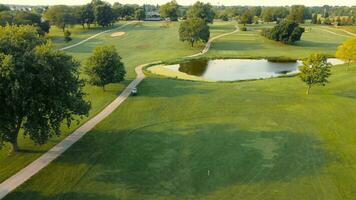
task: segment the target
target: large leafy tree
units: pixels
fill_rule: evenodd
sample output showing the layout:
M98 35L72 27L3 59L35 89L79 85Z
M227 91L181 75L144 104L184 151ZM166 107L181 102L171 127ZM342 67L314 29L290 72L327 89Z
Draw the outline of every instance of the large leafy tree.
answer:
M193 48L194 43L195 43L199 41L208 42L210 37L210 32L209 27L202 18L190 18L180 24L179 31L179 36L181 41L186 41L190 43Z
M91 104L83 100L84 94L82 90L84 82L79 78L79 63L70 56L60 51L52 49L50 44L46 44L44 39L38 35L36 28L29 26L9 26L0 27L0 136L0 146L6 142L11 143L13 152L19 150L17 140L20 130L23 130L25 136L27 136L37 144L44 144L51 136L60 134L60 126L64 120L69 127L73 119L73 115L87 115Z
M135 19L139 20L140 21L144 19L145 19L146 15L144 9L142 8L140 8L136 10L135 13Z
M349 64L356 61L356 39L355 37L347 39L343 44L342 44L338 47L336 53L336 57L344 61L348 64L347 67L349 67Z
M103 27L107 27L108 26L113 22L114 22L115 17L112 9L110 5L106 3L104 4L102 4L95 7L95 13L94 11L95 18L95 22L96 20L97 24Z
M304 21L308 15L307 12L307 8L303 5L293 5L291 8L290 15L288 17L289 20L294 21L300 23L304 23Z
M253 17L255 16L253 16L251 11L250 10L246 10L242 16L241 16L239 20L240 24L246 25L247 24L252 24L253 20Z
M8 6L1 4L0 5L0 12L6 11L10 11L10 8Z
M215 12L214 12L212 7L209 3L205 4L201 2L198 1L188 10L187 15L188 18L199 18L203 19L206 23L213 23L214 18L215 16Z
M44 14L44 18L50 22L51 24L56 26L60 28L65 32L65 28L69 25L72 25L76 23L76 20L75 13L71 7L63 5L57 5L55 6L51 6Z
M121 57L118 54L114 46L99 46L94 49L93 55L87 60L86 65L85 71L88 76L88 82L93 85L101 87L105 90L105 86L110 83L117 83L123 81L126 74L125 70L124 65L121 61Z
M39 34L44 35L45 33L49 33L50 26L48 22L43 20L42 19L41 15L34 13L26 11L18 11L20 12L16 12L14 16L13 23L17 25L32 25L37 27L38 31Z
M174 0L172 1L167 3L160 6L160 15L165 18L169 18L172 21L177 21L178 19L179 10L179 6L177 2Z
M286 44L291 44L295 42L300 40L303 33L305 31L304 28L299 27L299 24L293 21L284 21L274 27L270 29L264 29L261 34L269 39L285 43Z
M303 65L299 68L300 70L300 76L301 80L307 84L307 89L306 94L310 94L310 90L313 85L320 85L325 86L328 81L328 77L330 76L330 72L331 64L327 62L327 58L323 55L319 54L311 54L307 59L303 60Z

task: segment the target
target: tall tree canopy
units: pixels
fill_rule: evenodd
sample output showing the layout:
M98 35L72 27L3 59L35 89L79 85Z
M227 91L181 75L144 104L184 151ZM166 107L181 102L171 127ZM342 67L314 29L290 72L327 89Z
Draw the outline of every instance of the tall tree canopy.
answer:
M250 10L246 10L242 16L240 17L239 22L244 25L248 24L252 24L253 20L253 17L255 16L253 16L251 11Z
M110 5L106 3L104 4L100 4L102 5L95 6L95 10L94 15L95 13L95 19L97 23L101 26L106 27L110 25L110 24L114 22L115 18L114 14Z
M330 76L330 72L331 64L327 62L327 58L323 55L319 54L311 54L307 59L303 60L303 65L299 68L300 70L300 76L301 80L307 84L307 89L306 94L310 94L310 90L313 85L320 85L325 86L328 81L328 77Z
M61 51L53 50L49 44L45 44L45 40L39 36L36 29L31 26L9 26L0 27L0 136L0 146L6 142L11 143L14 151L18 150L17 138L21 128L25 135L38 144L44 144L51 136L60 134L60 126L64 120L69 127L73 119L73 115L86 115L90 107L89 103L83 100L84 94L82 90L83 86L83 82L79 77L79 63L70 56Z
M213 23L214 18L215 16L215 12L214 12L212 7L209 3L205 4L201 2L198 1L188 10L187 15L188 18L198 18L202 19L207 23Z
M194 43L195 43L199 41L208 42L210 37L210 32L209 27L203 19L199 18L190 18L180 24L179 31L179 36L181 41L185 41L190 43L193 48Z
M282 42L286 44L291 44L295 42L300 40L303 33L305 31L304 28L299 27L299 24L293 21L284 21L274 27L270 29L264 29L261 34L266 37L272 40L278 41Z
M356 60L356 37L354 37L348 39L340 45L337 49L336 53L336 57L344 61L349 64L347 65L348 67L351 62L355 62Z
M73 8L63 5L57 5L55 6L51 6L44 14L44 18L50 22L53 25L57 26L57 27L62 29L64 33L66 27L69 25L75 24L76 23L76 19L74 13Z
M121 61L121 57L117 53L115 46L99 46L94 49L93 55L87 60L86 65L85 71L89 78L88 82L93 85L101 87L105 90L105 86L110 83L117 83L123 81L126 74L125 70L124 65Z
M178 19L179 6L177 2L175 0L171 0L173 1L167 3L160 6L160 15L165 18L169 18L172 21L177 21Z
M10 8L8 6L1 4L0 5L0 12L5 11L10 11Z
M143 8L140 8L136 10L135 13L135 19L140 20L138 21L144 20L146 16L145 12Z
M289 20L294 21L298 23L304 23L304 20L307 18L308 14L307 8L303 5L294 5L291 7L291 11L289 16L288 17Z

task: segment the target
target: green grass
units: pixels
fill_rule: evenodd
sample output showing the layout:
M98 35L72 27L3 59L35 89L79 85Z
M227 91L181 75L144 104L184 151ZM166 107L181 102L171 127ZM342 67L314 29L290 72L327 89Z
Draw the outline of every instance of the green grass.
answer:
M286 45L273 41L267 39L260 35L260 29L265 28L272 27L272 25L248 25L248 30L250 31L242 32L219 39L217 43L213 43L211 51L208 53L207 57L228 57L251 58L262 57L260 58L271 57L284 57L296 59L308 57L312 53L324 53L331 57L334 57L337 46L348 38L346 37L334 35L312 27L312 30L304 33L301 40L294 45ZM346 35L341 31L340 34ZM335 29L336 32L341 30ZM318 26L322 28L326 26Z
M85 88L85 92L88 94L86 98L92 102L92 109L90 113L89 118L93 116L100 111L114 99L135 76L134 69L137 65L159 60L163 60L177 58L199 52L202 47L201 44L192 49L190 46L180 42L177 35L178 27L178 23L171 23L169 28L163 27L161 22L153 23L133 24L119 30L127 32L126 36L120 37L112 38L109 33L104 34L84 44L66 51L83 62L90 55L95 46L104 44L109 45L115 45L123 59L127 69L127 73L126 81L120 84L111 84L104 93L101 88L95 87L88 85ZM71 128L62 127L62 136L50 139L48 143L42 146L34 145L33 142L21 135L19 138L19 144L23 151L18 153L8 156L10 146L5 146L0 152L0 182L6 179L33 161L77 128L79 124L73 124ZM80 32L81 27L77 26L72 31L74 40L79 41L99 32L99 28L88 31ZM63 47L74 43L67 44L61 40L54 40L55 47ZM59 29L53 28L50 37L59 34ZM233 28L229 23L222 27L229 31L225 26ZM80 121L80 125L89 119L85 118ZM220 29L215 29L220 33Z
M227 83L202 83L161 78L153 76L145 80L139 88L140 95L129 99L107 119L92 131L61 157L12 194L7 199L160 199L352 199L356 191L354 185L356 173L354 169L355 164L356 142L354 131L356 120L356 102L355 98L356 64L347 73L344 66L333 67L330 84L325 87L314 87L310 96L305 95L305 85L297 78L280 78L258 81Z
M330 82L326 87L313 87L310 96L305 95L306 86L297 77L226 83L209 83L184 81L150 75L138 88L139 96L130 98L111 115L96 127L63 155L11 194L5 199L55 199L82 200L101 199L105 200L122 199L292 199L352 199L356 194L354 184L356 180L356 137L353 131L356 123L356 63L346 73L345 66L333 66ZM129 80L134 77L133 69L136 65L153 61L175 59L199 51L179 42L177 35L177 23L168 28L161 27L160 23L144 23L144 26L131 25L125 28L126 35L115 39L105 35L69 51L83 61L97 44L112 44L116 46L128 69ZM294 58L304 57L315 51L331 53L344 38L323 32L313 31L304 35L302 43L307 44L314 38L314 44L306 47L288 46L266 40L257 36L256 41L240 33L217 40L208 56L257 57L275 57L282 56ZM233 30L233 24L214 24L213 35L220 32ZM4 166L15 159L1 158ZM10 169L2 174L12 174ZM22 153L23 157L34 153ZM89 95L94 101L97 96ZM246 34L255 34L252 30Z

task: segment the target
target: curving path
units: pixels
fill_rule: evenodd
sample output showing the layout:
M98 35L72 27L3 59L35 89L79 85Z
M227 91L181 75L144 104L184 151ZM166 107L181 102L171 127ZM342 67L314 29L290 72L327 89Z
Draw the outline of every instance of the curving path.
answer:
M107 33L124 27L135 22L136 21L132 21L128 23L126 23L116 28L107 30L105 31L100 32L92 36L77 43L66 47L64 47L58 50L66 50L80 45L84 43L101 35L105 33Z
M132 90L135 87L145 78L145 76L142 69L146 66L159 63L162 61L158 61L137 66L135 69L137 75L135 79L129 84L119 96L99 113L84 124L63 140L30 164L0 184L0 199L4 198L8 194L14 190L56 159L87 133L108 116L117 108L129 97ZM222 34L210 39L201 53L196 54L186 57L193 57L205 54L210 50L211 43L217 39L225 36L230 35L240 30L236 26L236 30L230 33ZM121 26L117 28L101 32L89 38L78 43L61 49L62 50L69 49L84 43L104 33L126 26L133 22L131 22Z
M236 30L235 31L223 34L221 34L210 39L206 44L204 49L199 53L193 55L187 56L186 57L186 58L190 58L195 57L206 54L210 49L211 47L211 43L215 40L220 38L223 37L230 35L231 35L238 32L240 30L238 26L234 26L236 27Z

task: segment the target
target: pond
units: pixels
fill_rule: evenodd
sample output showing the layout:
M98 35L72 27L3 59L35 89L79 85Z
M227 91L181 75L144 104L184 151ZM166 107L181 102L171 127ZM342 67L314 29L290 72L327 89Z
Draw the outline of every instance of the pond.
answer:
M264 79L274 77L278 77L284 75L289 75L298 73L298 66L300 66L302 61L278 62L269 61L265 59L217 59L215 60L192 60L188 62L172 65L167 65L162 67L171 71L176 72L183 73L192 76L199 77L205 80L214 81L228 81L245 80ZM337 64L342 64L343 62L337 59L328 59L328 63L329 62L334 65Z

